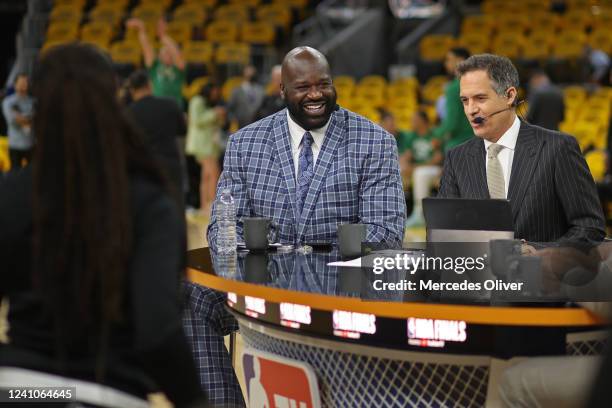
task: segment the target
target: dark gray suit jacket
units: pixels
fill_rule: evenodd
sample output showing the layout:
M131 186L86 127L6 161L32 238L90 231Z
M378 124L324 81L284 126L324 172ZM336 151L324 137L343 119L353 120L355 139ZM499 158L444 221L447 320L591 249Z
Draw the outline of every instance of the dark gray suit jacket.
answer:
M513 160L508 196L513 214L515 238L535 242L585 242L592 243L602 241L605 235L604 220L594 181L575 139L571 136L521 122ZM445 161L439 197L484 199L489 198L485 165L486 161L484 143L480 138L474 138L448 151Z

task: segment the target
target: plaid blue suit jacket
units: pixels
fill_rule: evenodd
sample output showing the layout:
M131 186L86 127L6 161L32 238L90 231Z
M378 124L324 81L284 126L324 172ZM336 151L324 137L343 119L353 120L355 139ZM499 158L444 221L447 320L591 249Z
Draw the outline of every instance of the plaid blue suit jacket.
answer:
M230 189L236 202L238 240L242 240L242 217L256 216L272 218L279 226L279 242L294 244L313 242L337 242L337 225L344 223L361 223L367 226L366 241L402 245L405 217L405 203L398 163L396 142L390 134L363 117L344 109L338 109L333 113L314 169L315 173L305 200L303 212L299 213L296 203L297 194L295 169L291 150L286 109L239 130L230 138L226 152L223 171L217 189L218 196L226 187ZM214 250L217 231L215 201L208 230L208 243Z

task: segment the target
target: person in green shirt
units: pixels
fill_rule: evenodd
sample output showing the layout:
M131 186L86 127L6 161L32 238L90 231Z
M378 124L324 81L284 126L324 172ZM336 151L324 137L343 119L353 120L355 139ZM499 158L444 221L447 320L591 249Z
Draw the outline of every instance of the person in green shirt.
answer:
M131 18L126 23L126 28L136 28L138 31L138 37L142 50L145 65L152 83L153 91L153 95L163 97L168 97L176 100L180 107L184 109L184 103L182 93L182 88L185 81L185 63L179 48L172 38L167 33L167 23L162 19L158 22L157 31L161 46L157 58L155 55L154 49L147 34L144 22L136 18Z
M432 130L433 134L438 138L444 141L444 151L447 151L453 147L462 143L473 137L473 130L466 116L459 96L460 92L459 81L455 73L458 64L471 56L466 48L456 47L449 50L445 58L445 68L452 80L446 84L444 96L445 100L444 106L445 112L441 124Z
M406 228L422 226L424 223L422 207L422 199L428 196L433 181L440 176L442 159L441 144L439 138L435 136L430 127L429 119L427 115L424 111L418 111L413 114L412 123L413 132L399 132L397 139L398 151L400 162L404 162L404 166L400 166L407 169L408 176L412 175L413 203L413 212L406 222Z

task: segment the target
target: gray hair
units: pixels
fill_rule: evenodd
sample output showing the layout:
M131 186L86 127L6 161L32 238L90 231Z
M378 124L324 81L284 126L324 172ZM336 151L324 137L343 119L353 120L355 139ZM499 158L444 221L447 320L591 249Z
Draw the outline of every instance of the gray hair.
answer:
M507 57L490 54L479 54L472 56L458 64L456 71L459 78L469 72L481 70L485 71L490 79L493 88L498 95L505 96L507 91L511 86L518 90L519 84L519 76L516 68ZM513 106L517 104L517 98L514 99Z

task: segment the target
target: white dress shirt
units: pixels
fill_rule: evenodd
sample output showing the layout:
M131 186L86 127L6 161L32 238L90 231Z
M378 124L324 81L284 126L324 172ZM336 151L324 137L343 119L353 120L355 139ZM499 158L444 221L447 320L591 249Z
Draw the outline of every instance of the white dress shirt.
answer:
M301 149L300 145L302 138L306 131L291 118L288 109L287 112L288 127L290 135L291 149L294 165L295 172L294 173L295 177L297 178L299 164L299 156ZM313 155L313 170L315 165L324 140L325 134L329 124L329 120L322 128L310 130L314 142L312 143L311 147Z
M520 127L520 121L516 115L512 126L501 136L501 138L495 143L504 147L498 154L498 158L501 165L504 177L505 193L506 198L508 198L509 184L516 144ZM485 139L484 141L485 151L488 151L488 147L493 143ZM485 169L488 169L488 153L486 156Z

